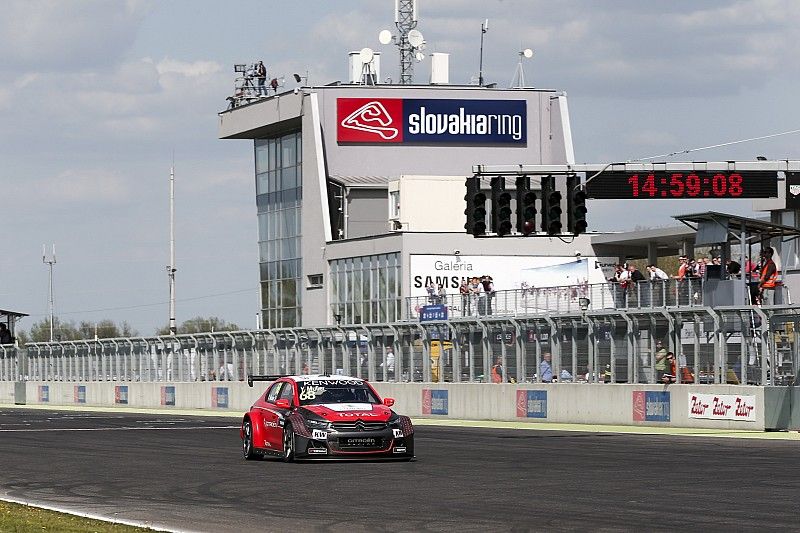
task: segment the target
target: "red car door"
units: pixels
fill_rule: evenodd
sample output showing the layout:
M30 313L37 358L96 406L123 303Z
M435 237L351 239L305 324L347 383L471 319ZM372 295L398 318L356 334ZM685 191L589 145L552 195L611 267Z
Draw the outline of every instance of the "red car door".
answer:
M294 397L294 387L293 383L287 381L284 385L281 391L278 400L287 400L290 407L289 409L285 409L275 408L282 416L287 416L291 410L296 404ZM280 439L277 444L277 449L283 449L283 428L281 428L280 435Z
M258 448L264 448L281 451L282 447L282 430L280 422L280 411L275 404L280 395L282 388L287 385L283 382L275 382L269 389L259 407L259 409L264 438L263 441L255 444Z

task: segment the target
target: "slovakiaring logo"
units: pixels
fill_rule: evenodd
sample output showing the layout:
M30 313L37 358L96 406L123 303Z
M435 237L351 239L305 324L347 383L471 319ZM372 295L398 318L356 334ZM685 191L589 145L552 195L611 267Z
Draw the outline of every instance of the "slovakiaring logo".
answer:
M483 144L526 145L527 139L526 100L469 100L447 99L338 98L337 103L337 140L341 143L401 143L462 145Z
M371 143L402 142L402 99L374 99L352 98L339 98L337 102L337 137L340 142Z

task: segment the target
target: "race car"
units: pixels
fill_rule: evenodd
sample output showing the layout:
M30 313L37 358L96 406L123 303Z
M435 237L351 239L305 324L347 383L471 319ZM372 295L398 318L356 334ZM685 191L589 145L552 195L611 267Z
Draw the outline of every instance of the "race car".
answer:
M243 456L247 461L264 457L279 457L288 462L298 459L384 458L410 460L414 458L414 429L409 417L396 414L391 408L395 404L392 398L381 398L368 382L360 378L335 375L308 375L292 376L250 375L247 383L252 387L255 381L269 381L273 382L244 415L240 432L243 443Z

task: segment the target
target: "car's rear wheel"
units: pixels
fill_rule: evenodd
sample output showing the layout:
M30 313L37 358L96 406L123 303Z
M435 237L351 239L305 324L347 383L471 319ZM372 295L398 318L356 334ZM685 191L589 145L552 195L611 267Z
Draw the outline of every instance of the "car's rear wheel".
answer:
M295 448L295 436L291 424L287 423L284 427L283 436L283 458L284 462L291 462L294 460Z
M256 454L254 449L253 442L253 434L252 425L250 420L246 420L243 426L244 437L243 438L243 455L244 459L249 460L253 460L259 458L258 454Z

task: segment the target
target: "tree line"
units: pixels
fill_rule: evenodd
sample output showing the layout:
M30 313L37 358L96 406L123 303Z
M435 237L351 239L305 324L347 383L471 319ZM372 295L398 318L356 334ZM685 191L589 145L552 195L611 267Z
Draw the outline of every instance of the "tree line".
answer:
M96 339L138 337L143 336L125 320L118 323L107 318L96 322L86 321L77 322L54 317L53 326L53 340L58 341L91 340ZM177 328L177 334L191 334L221 331L233 331L241 329L238 325L217 317L202 317L198 316L182 322ZM27 331L18 327L15 333L17 340L21 345L30 342L46 342L50 340L50 317L45 317L31 326ZM169 326L165 325L156 331L156 335L169 335Z

